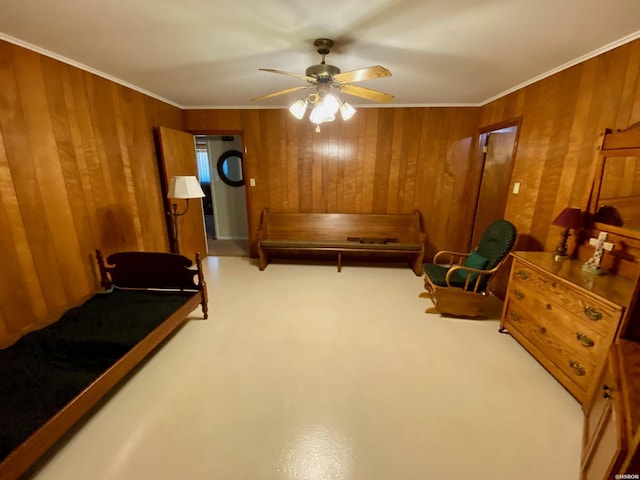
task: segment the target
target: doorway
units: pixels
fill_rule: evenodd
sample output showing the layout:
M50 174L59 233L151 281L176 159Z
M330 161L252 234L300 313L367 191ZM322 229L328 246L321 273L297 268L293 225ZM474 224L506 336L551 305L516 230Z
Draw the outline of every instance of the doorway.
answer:
M480 129L478 145L481 162L480 184L474 217L472 236L472 249L478 245L484 231L493 221L504 218L508 198L511 192L511 174L517 146L517 141L520 123L520 119L516 119ZM509 262L505 262L503 266L492 279L490 289L495 295L504 300L508 278Z
M243 150L242 137L238 135L194 135L199 178L205 195L203 203L206 235L209 256L249 256L248 226L246 196L243 168Z

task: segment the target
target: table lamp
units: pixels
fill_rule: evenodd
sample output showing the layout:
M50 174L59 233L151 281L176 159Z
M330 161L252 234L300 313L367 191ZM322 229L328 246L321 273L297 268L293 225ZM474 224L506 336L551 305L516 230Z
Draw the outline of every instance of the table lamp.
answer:
M581 210L579 208L567 207L553 220L552 225L564 227L563 231L561 233L561 240L554 253L554 260L558 261L570 258L567 254L567 241L570 234L569 230L581 228L583 225L583 218Z

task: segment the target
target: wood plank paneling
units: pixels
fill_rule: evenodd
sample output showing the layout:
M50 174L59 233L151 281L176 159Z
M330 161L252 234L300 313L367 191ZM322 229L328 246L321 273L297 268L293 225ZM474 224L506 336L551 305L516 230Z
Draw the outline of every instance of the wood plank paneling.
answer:
M290 212L400 213L421 210L427 235L427 258L440 249L465 249L469 241L475 196L474 185L478 128L518 117L522 120L512 179L521 182L520 194L509 196L505 216L516 224L522 239L519 248L555 248L559 228L550 226L553 217L567 205L586 207L594 171L595 151L601 130L624 128L640 120L640 39L495 100L481 108L363 108L347 123L339 119L315 133L312 123L294 120L286 110L181 110L94 75L4 42L0 42L0 221L2 232L0 259L4 269L0 279L0 343L48 320L98 287L92 267L92 248L100 247L107 252L128 249L168 251L169 247L152 127L163 126L195 132L242 134L245 148L245 175L256 180L256 187L247 187L249 230L255 254L255 233L263 207Z
M168 251L169 247L153 139L153 127L159 124L182 129L182 112L176 108L91 74L12 44L0 41L0 230L0 265L0 347L11 343L24 333L55 320L61 312L79 303L99 287L93 257L94 249L101 248L106 254L125 249Z
M255 234L262 209L268 207L275 211L294 212L387 213L409 213L417 208L422 212L429 241L427 256L442 248L465 248L470 231L466 210L472 207L476 197L465 188L470 165L470 149L478 126L479 108L361 108L347 123L339 120L322 126L318 134L309 120L297 121L285 110L188 110L184 112L185 128L192 132L209 132L235 130L242 132L246 153L244 160L245 175L256 179L256 187L248 187L249 231L255 253Z
M640 41L636 40L505 96L482 107L480 125L489 125L516 116L522 116L522 125L516 157L514 163L513 180L522 182L520 195L510 195L507 205L506 217L514 222L522 236L518 249L553 249L558 240L559 228L551 226L552 219L565 207L574 206L586 209L594 172L599 134L607 128L622 129L640 120Z

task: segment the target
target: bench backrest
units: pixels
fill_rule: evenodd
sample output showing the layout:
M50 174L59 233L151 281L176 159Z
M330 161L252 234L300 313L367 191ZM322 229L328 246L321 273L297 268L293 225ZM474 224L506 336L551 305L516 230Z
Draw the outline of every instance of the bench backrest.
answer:
M410 214L363 214L341 213L292 213L274 212L264 209L262 216L262 221L259 234L261 239L302 240L345 240L349 237L377 237L394 238L403 243L422 243L424 238L421 226L420 214L417 210Z

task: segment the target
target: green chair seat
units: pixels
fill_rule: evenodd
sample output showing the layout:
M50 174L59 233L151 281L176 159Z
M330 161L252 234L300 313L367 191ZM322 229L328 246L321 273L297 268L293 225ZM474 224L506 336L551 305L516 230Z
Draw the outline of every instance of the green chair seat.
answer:
M439 286L447 287L446 279L446 275L450 267L446 266L428 263L424 263L423 267L425 275L431 280L431 282ZM452 274L449 282L454 286L462 288L464 286L466 279L461 276L458 271Z

